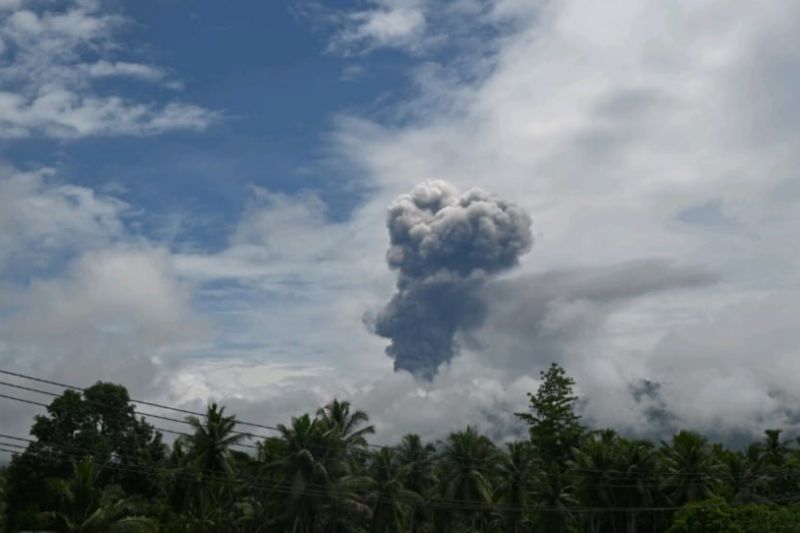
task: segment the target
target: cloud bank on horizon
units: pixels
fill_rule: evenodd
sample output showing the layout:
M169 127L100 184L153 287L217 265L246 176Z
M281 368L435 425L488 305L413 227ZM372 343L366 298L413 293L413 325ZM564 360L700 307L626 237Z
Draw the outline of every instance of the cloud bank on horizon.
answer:
M513 415L537 384L538 370L557 360L576 378L589 421L639 435L685 426L728 437L779 426L796 433L800 424L800 251L800 186L800 83L800 7L790 2L697 2L619 1L614 8L586 0L560 2L379 0L355 4L320 24L331 31L317 52L326 61L361 72L353 80L370 105L329 108L319 166L331 174L313 181L306 166L288 179L239 186L236 168L216 163L216 144L207 140L221 116L184 94L181 63L161 67L119 44L126 15L108 12L104 3L91 1L39 2L22 0L0 3L0 151L0 216L0 365L81 385L100 379L124 381L137 395L194 408L214 397L244 418L277 423L339 395L371 413L382 443L414 430L430 439L469 423L497 437L518 434ZM244 196L243 208L231 213L190 202L193 180L179 203L129 192L171 184L173 165L151 183L120 173L118 188L70 174L70 160L91 137L118 144L125 135L137 137L136 167L165 164L145 148L164 144L173 157L195 142L209 159L176 168L216 172L212 197ZM32 410L2 405L0 424L24 432ZM406 77L370 93L370 86L399 55ZM189 230L192 221L218 222L223 236L213 241ZM38 163L37 153L61 154L47 165ZM240 87L223 107L233 107L247 88ZM234 120L225 132L243 136ZM102 157L120 157L112 143ZM265 170L283 177L284 167Z

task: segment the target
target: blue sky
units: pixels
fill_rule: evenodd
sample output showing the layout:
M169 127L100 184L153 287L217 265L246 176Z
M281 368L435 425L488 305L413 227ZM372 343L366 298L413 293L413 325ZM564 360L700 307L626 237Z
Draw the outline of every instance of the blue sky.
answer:
M181 86L178 90L135 79L107 79L95 84L96 92L163 104L180 99L220 114L212 127L198 131L168 131L156 137L92 136L78 140L32 138L5 142L8 161L19 167L56 166L62 179L91 188L123 187L125 198L153 213L207 210L222 224L197 228L181 238L193 238L193 245L218 247L234 223L252 184L275 191L295 192L306 189L322 190L334 218L346 217L354 202L352 195L339 193L344 183L358 182L359 177L326 164L328 138L334 114L352 109L371 111L378 105L388 105L409 91L408 68L412 60L394 51L350 58L326 52L329 29L306 15L302 3L242 3L225 7L218 2L107 3L108 11L127 18L115 37L112 58L155 65L169 72ZM146 223L145 232L158 231Z
M501 438L519 430L510 413L522 407L542 368L556 360L577 378L587 419L631 433L657 433L670 424L727 435L758 434L766 425L796 430L800 401L797 390L800 302L800 213L797 66L800 62L800 11L791 1L767 1L756 11L749 2L617 0L609 4L583 0L364 0L357 2L269 2L61 0L0 0L0 317L0 366L82 385L101 379L121 381L138 395L195 408L215 398L246 418L277 423L339 395L370 412L384 442L412 430L431 438L468 423ZM379 315L396 290L399 274L388 265L387 209L439 190L456 197L474 187L516 206L532 219L533 245L514 266L484 277L477 297L485 308L483 320L456 330L457 354L428 382L394 370L385 339L373 333ZM0 423L25 428L32 409L0 411ZM435 231L437 221L415 213L416 232ZM660 384L641 395L643 380Z

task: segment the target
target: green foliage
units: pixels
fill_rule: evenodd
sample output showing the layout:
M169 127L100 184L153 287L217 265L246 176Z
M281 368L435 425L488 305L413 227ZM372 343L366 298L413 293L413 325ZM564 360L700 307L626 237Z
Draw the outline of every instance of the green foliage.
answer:
M145 508L139 497L126 497L119 486L111 485L102 488L100 484L100 472L91 457L87 457L82 462L74 464L72 477L65 479L52 479L48 480L59 502L57 509L43 513L44 519L55 527L57 531L65 532L96 533L115 531L129 531L144 532L155 531L157 527L154 521L137 514Z
M452 509L440 513L440 519L444 519L452 529L452 524L458 523L461 527L478 527L486 522L493 498L493 482L499 458L498 451L490 439L477 433L473 428L469 427L464 431L451 433L447 439L440 455L438 467L438 495L443 501L457 502Z
M688 504L678 512L672 526L668 529L666 533L745 533L744 529L736 522L733 510L724 499L719 498L712 499Z
M225 416L224 408L213 403L208 406L204 418L189 416L186 420L193 431L189 437L181 436L177 442L173 453L177 456L176 464L182 479L173 489L173 494L180 502L180 510L195 523L195 529L212 529L229 520L230 511L235 499L236 459L230 447L243 441L246 436L235 431L235 416Z
M397 450L397 459L401 469L402 480L405 488L419 495L422 501L411 507L408 519L408 530L413 533L421 531L426 523L430 522L431 515L430 500L438 480L435 473L436 449L432 444L424 444L419 435L409 434L404 436Z
M800 505L783 507L772 504L750 504L748 505L734 507L734 514L736 522L745 533L800 533Z
M538 466L532 446L526 442L513 442L506 445L506 452L500 456L494 492L495 501L501 505L499 513L504 530L516 533L524 530L531 510L534 506L533 496Z
M413 519L412 509L423 502L422 496L416 492L405 487L403 480L404 473L403 464L394 450L390 448L383 448L373 454L365 476L361 477L364 490L364 500L372 509L371 531L377 532L388 532L404 530Z
M540 373L541 384L535 394L529 393L529 413L515 413L517 417L528 424L531 440L542 459L548 463L564 464L570 457L572 448L578 445L585 429L580 423L580 418L575 412L577 397L573 395L574 380L568 376L563 368L554 363L547 370Z
M800 533L800 505L792 505L800 491L800 449L797 442L783 439L780 430L767 430L763 439L742 450L730 450L696 433L681 431L659 446L647 440L627 438L611 430L588 431L575 412L577 398L572 394L573 381L555 364L542 374L541 387L530 396L530 412L517 415L529 424L531 440L497 444L471 427L451 433L434 447L413 434L404 436L397 447L369 448L366 438L374 432L366 413L339 399L277 427L277 434L258 441L256 455L237 449L247 437L236 429L237 421L220 406L211 403L203 416L186 418L189 432L165 448L157 431L135 416L124 387L100 383L82 393L69 391L54 400L45 415L36 418L31 433L37 439L0 474L0 507L6 498L7 530L99 531L233 533L283 532L304 533L472 532L623 533L649 532Z
M665 484L668 488L667 495L669 499L673 504L677 505L709 498L716 494L723 483L725 472L725 466L716 455L712 453L712 448L705 437L689 431L682 431L672 437L672 443L662 445L662 460Z
M259 446L259 458L263 465L263 474L275 488L268 494L276 504L276 523L286 530L300 533L317 531L324 523L337 530L346 530L350 520L368 522L373 511L356 492L363 493L376 488L370 484L371 479L358 473L368 455L366 451L366 435L373 432L374 428L368 425L368 416L361 410L352 411L349 402L335 400L318 411L315 418L305 415L293 418L290 426L278 425L279 437L265 439Z
M68 390L51 402L45 415L36 416L30 433L36 440L21 454L14 457L8 470L8 526L13 530L17 528L37 528L41 526L38 516L39 509L52 509L57 502L56 498L46 480L52 478L68 478L73 472L73 463L92 457L97 464L109 464L115 467L104 469L98 481L102 485L117 484L128 493L152 497L159 492L159 477L152 475L151 469L163 460L165 453L160 434L144 421L137 419L126 389L119 385L99 382L82 392Z

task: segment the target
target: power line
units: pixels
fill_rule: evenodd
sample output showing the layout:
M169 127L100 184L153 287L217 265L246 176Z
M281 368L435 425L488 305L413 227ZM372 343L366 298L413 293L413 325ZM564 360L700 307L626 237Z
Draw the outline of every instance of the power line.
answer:
M83 392L87 389L77 386L4 369L0 369L0 374L6 375L41 383ZM173 411L185 414L207 418L209 414L196 411L189 410L164 404L131 398L129 398L129 402ZM276 425L263 424L254 422L244 421L237 419L235 424L264 429L272 431L281 432L280 428ZM187 423L186 421L158 415L136 412L143 416L147 416L180 423ZM236 433L255 438L260 438L264 439L271 438L271 436L236 431ZM394 448L390 446L381 445L366 443L367 447L378 449L387 448ZM60 395L46 391L34 390L32 391L54 396ZM0 384L7 384L7 382L0 382ZM22 386L16 385L20 389Z
M51 392L1 381L0 385L46 395L52 397L59 397L62 395ZM191 425L188 421L153 414L139 411L133 410L134 413L143 416L156 418L168 421ZM50 406L43 403L25 399L0 393L0 398L6 399L47 408ZM193 436L188 433L173 430L153 425L152 428L162 432L188 437ZM276 438L271 436L265 436L232 430L231 433L245 436L251 438L261 438L265 439ZM84 398L84 400L94 405L122 410L124 409L117 406L111 406L108 404ZM231 446L245 447L250 449L259 450L259 446L243 443L235 443ZM325 446L319 445L313 445L308 447L319 450L325 448ZM382 446L366 444L367 446L376 447Z
M39 443L45 446L64 449L77 450L90 455L95 451L77 446L61 445L49 443L45 443L29 438L19 437L0 433L0 438L30 443ZM640 508L612 508L608 507L602 508L587 508L583 509L569 508L570 511L591 512L625 511L629 510L646 511L673 510L680 507L673 507L664 506L660 507ZM250 479L255 479L255 482L249 482L245 479L240 478L236 480L236 484L245 483L257 488L270 488L274 490L283 484L270 483L264 484L264 480L252 475ZM323 492L317 494L328 495L331 487L313 483L306 483L306 486ZM450 500L442 498L433 498L436 503L440 503L454 502L460 505L466 503L456 500ZM18 444L0 442L0 446L6 446L20 448L29 452L26 447ZM634 487L649 486L645 484L623 485L606 484L607 487ZM151 471L155 471L168 472L175 476L174 470L154 467L149 467ZM86 457L59 451L62 455L84 459ZM216 475L220 472L206 469L200 469L199 471L204 474L209 473ZM800 497L800 495L794 496L789 495L781 498L790 499ZM141 473L147 467L142 466L138 468ZM124 468L136 470L136 468L128 466ZM553 508L548 511L558 511L558 508ZM222 478L222 481L228 482L227 478ZM481 503L480 509L485 509ZM46 450L39 450L39 454ZM50 451L55 453L55 449Z
M60 397L61 394L12 383L0 380L0 385L36 393L53 397ZM133 410L134 413L139 415L182 424L191 425L191 423L184 419L179 419L142 411ZM247 432L243 432L235 431L235 433L247 436L253 438L269 438L268 436L260 435ZM105 403L85 398L84 401L97 405L113 408L117 406L111 406ZM136 401L129 400L134 403Z
M679 506L625 507L620 506L598 507L580 506L563 508L532 505L528 507L500 504L496 503L484 504L480 502L464 501L440 498L433 498L427 501L421 501L400 497L394 499L383 496L367 499L376 503L397 501L414 506L428 506L467 511L486 511L490 509L505 511L524 511L586 513L597 514L601 513L640 512L671 512L683 508ZM294 491L284 483L265 483L263 479L254 483L238 478L205 477L205 481L212 481L225 484L246 485L254 488L267 489L279 493L290 494ZM198 482L196 477L188 476L173 469L141 466L137 467L120 465L107 462L101 467L120 471L146 474L151 473L165 472L179 479ZM305 494L311 496L319 496L330 497L338 492L338 488L307 482ZM41 454L51 454L71 458L85 459L87 457L60 451L53 450L47 451L35 452ZM0 452L15 454L20 453L3 446L25 448L19 445L0 442ZM800 498L800 494L789 494L779 498L787 503ZM356 490L350 491L366 497L370 495ZM199 470L200 473L210 472L215 475L220 473L207 470ZM17 440L34 440L12 437ZM709 502L709 506L716 505Z
M0 374L6 375L68 389L85 392L85 388L3 369L0 369ZM163 404L130 398L129 402L170 410L204 418L208 417L207 413L197 412ZM619 472L596 469L572 468L567 472L561 475L565 477L579 477L579 473L626 476ZM60 394L4 381L0 381L1 385L58 398ZM150 417L166 421L190 425L189 421L135 410L133 412L141 416ZM722 476L712 475L701 473L678 473L676 477L695 479L718 479ZM237 420L236 424L251 426L276 431L281 431L277 426ZM47 408L47 404L6 395L0 393L0 398L4 398ZM232 431L232 433L243 435L250 438L270 439L275 437L246 432ZM628 485L610 483L606 482L603 486L628 487L656 486L656 484L649 484L636 483ZM156 430L177 435L192 436L187 433L153 426ZM378 449L386 448L396 450L395 446L378 445L366 443L367 447ZM102 406L121 409L121 408L85 398L85 401ZM234 445L258 450L260 447L243 443L238 443ZM754 479L762 476L759 472L738 479ZM663 479L661 475L655 474L651 476L643 476L643 479ZM321 449L325 446L308 445L309 448Z
M74 390L85 391L85 388L28 375L3 369L0 369L0 374L3 374L42 383ZM153 402L131 398L130 401L134 403L160 408L194 416L207 417L206 413L199 412ZM237 420L237 424L251 427L255 427L275 431L280 431L276 426L245 421Z
M648 480L657 480L657 483L615 483L608 479L597 482L599 486L610 488L634 488L651 487L666 488L680 486L678 482L672 483L666 483L662 481L665 476L657 474L642 476L641 479ZM594 473L609 476L626 476L618 471L610 471L574 468L560 474L562 477L581 481L586 479L579 473ZM724 480L725 476L696 473L677 473L674 477L696 480ZM2 394L0 394L0 398L12 400L44 407L49 406L42 403ZM17 385L10 384L0 381L0 385L5 385L53 396L60 396L57 394ZM191 437L191 434L159 427L154 425L153 428L159 431L187 437ZM757 473L738 478L743 481L762 478L765 474ZM259 446L242 443L237 443L232 445L258 450ZM309 445L308 448L315 449L322 449L327 447L323 445ZM774 471L776 473L794 471L790 468ZM150 416L150 414L133 411L144 416ZM188 423L177 419L166 419L183 423ZM108 405L100 402L93 403L109 407Z
M44 407L49 407L47 404L4 394L0 394L0 398L6 399L28 404ZM188 433L163 428L156 426L152 426L155 430L167 433L188 437L192 437L192 435ZM259 450L258 446L242 443L236 443L232 445ZM154 416L146 413L134 412L144 416ZM172 421L185 423L186 422L175 419L167 419ZM13 386L15 385L10 385L0 381L0 385ZM26 387L17 387L29 390L34 390ZM53 394L41 391L44 394ZM157 418L163 418L156 415L155 416ZM109 407L105 404L100 404L104 406Z
M598 484L606 488L639 488L648 487L661 489L680 486L680 483L665 483L662 481L655 483L615 483L607 480ZM0 433L0 437L17 440L30 443L39 442L32 439L17 437ZM563 477L583 480L584 478L578 474L569 471L561 474ZM35 402L0 394L0 397L33 404L44 405ZM158 430L185 436L192 436L189 434L175 431L163 428L153 427ZM642 479L654 479L660 480L664 479L656 474L651 477L645 477ZM717 476L711 476L705 475L705 478L716 480L721 479ZM257 449L259 447L240 443L238 445ZM753 479L764 477L760 474L754 474ZM92 450L82 449L83 452L92 453ZM52 446L52 444L42 443L43 445ZM786 469L786 471L792 471L792 469ZM59 446L64 447L64 445Z
M62 395L52 392L10 383L4 381L0 381L0 385L45 395L52 397L59 397ZM183 424L193 425L187 421L140 411L133 409L133 413L140 415ZM38 406L48 408L49 405L39 402L0 393L0 398L7 399ZM162 432L189 437L193 436L188 433L168 429L153 425L152 427L157 430ZM249 438L258 438L269 439L274 437L232 430L231 433L245 436ZM112 406L106 403L84 398L84 400L94 405L116 409L122 411L125 407ZM258 450L259 446L243 443L235 443L231 445ZM321 449L325 446L315 445L309 448ZM366 444L366 446L373 447L382 447L384 446Z
M217 477L219 472L206 469L198 469L197 472L204 474L209 473L214 474L210 477L206 475L202 480L220 482L224 484L247 485L254 488L268 489L274 492L291 494L293 489L284 482L272 483L257 479L253 476L249 478L223 478ZM122 471L141 473L165 472L178 478L196 482L197 478L185 475L172 469L155 467L123 465L106 462L102 467ZM465 510L483 510L487 508L478 502L472 502L436 498L423 504L451 508L459 508ZM313 496L321 496L330 497L332 492L337 492L340 488L333 486L328 486L312 483L306 483L306 494ZM39 455L48 453L70 458L85 459L86 455L79 455L58 450L39 450L30 454ZM87 449L74 446L56 446L56 448L64 448L81 451L91 454ZM417 505L421 503L415 500L398 498L400 502ZM371 498L376 502L387 502L392 501L386 497ZM14 439L23 441L36 442L32 439L13 437ZM9 444L14 447L24 448L24 446ZM256 479L256 482L250 482L246 479ZM15 451L3 450L12 453L20 453ZM352 493L359 493L355 489Z
M33 405L44 407L48 407L48 405L43 403L11 396L0 393L0 398L4 398Z

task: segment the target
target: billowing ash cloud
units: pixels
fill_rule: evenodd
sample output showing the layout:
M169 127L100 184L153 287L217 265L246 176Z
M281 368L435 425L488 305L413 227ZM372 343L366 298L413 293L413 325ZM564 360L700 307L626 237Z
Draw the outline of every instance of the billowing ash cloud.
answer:
M388 266L398 271L397 292L372 323L374 333L392 340L386 353L395 359L395 370L406 370L419 377L431 380L441 363L449 361L458 350L454 337L458 330L475 328L482 323L486 312L485 304L477 292L489 277L516 265L520 256L530 250L532 241L530 216L520 207L496 198L481 189L473 189L462 193L446 182L437 180L423 183L396 199L390 207L387 221L391 242L387 256Z

